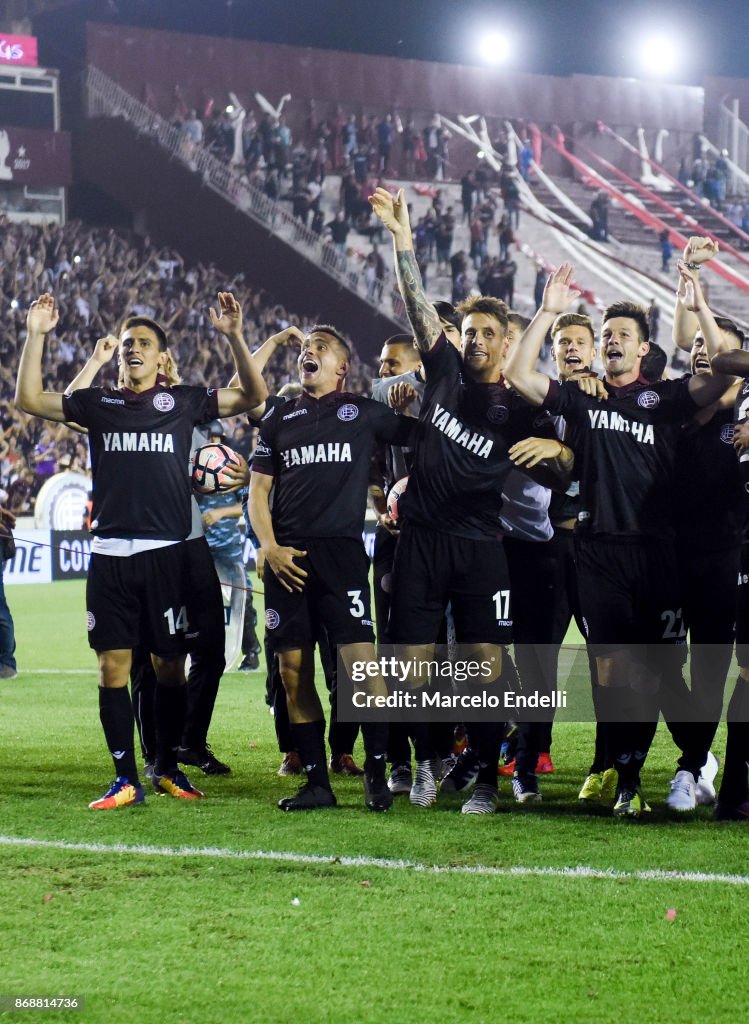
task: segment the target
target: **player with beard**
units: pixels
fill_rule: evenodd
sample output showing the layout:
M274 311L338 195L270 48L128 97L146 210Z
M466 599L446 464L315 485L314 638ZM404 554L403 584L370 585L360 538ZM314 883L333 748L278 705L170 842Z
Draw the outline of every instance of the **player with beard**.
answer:
M124 388L88 388L66 395L43 391L42 358L45 336L55 328L59 315L54 298L46 293L31 305L27 318L28 332L19 364L16 403L24 411L56 422L71 421L87 429L92 460L93 488L92 552L87 583L89 644L98 654L100 717L117 776L107 793L89 806L95 809L111 809L144 801L135 761L133 708L127 686L134 648L144 639L149 645L158 681L156 692L157 744L154 787L175 797L189 799L202 796L178 768L175 752L181 740L184 705L184 657L189 626L186 613L188 580L184 540L191 530L190 487L186 469L194 426L222 415L234 416L257 405L268 394L241 335L241 309L232 295L219 292L220 317L211 309L213 325L229 339L241 386L218 390L184 386L165 388L158 380L168 360L167 337L158 323L144 316L126 320L119 338L119 357L124 369Z
M646 312L631 302L610 305L603 314L602 347L605 375L593 394L585 394L576 383L553 381L535 368L547 329L578 295L571 287L573 268L566 263L548 279L541 308L508 362L506 373L511 383L531 402L565 418L576 433L576 465L580 478L581 499L577 530L578 585L588 641L596 655L600 714L606 725L619 777L614 815L636 818L648 809L640 791L640 771L654 736L659 708L673 721L691 717L691 696L675 671L678 635L677 611L680 607L672 509L675 449L680 427L698 410L717 400L733 381L723 374L649 384L640 377L641 361L649 346ZM710 310L702 303L693 274L683 266L679 271L688 278L683 301L696 309L711 357L723 344ZM684 749L679 769L691 770L695 783L706 756L694 723L690 730L683 726L690 748Z
M370 609L369 564L362 541L371 456L376 442L404 445L410 442L414 422L371 400L342 391L350 360L350 347L334 327L322 324L311 328L303 341L298 362L302 396L265 412L262 404L250 414L263 420L252 463L249 516L266 558L264 578L267 628L272 634L273 649L278 657L295 744L308 778L295 796L282 799L278 806L286 812L335 806L336 802L327 774L324 741L324 713L314 684L314 649L319 622L325 627L331 644L348 646L353 659L374 661L374 632ZM387 723L369 722L362 726L366 759L364 779L365 805L372 811L386 811L393 802L385 778ZM388 693L382 678L371 680L376 693ZM274 487L272 513L268 500Z
M380 187L369 200L375 212L393 236L397 279L426 373L426 384L419 421L405 513L394 564L390 627L391 639L410 648L404 659L424 660L436 640L447 603L451 603L457 642L473 646L476 658L502 666L501 646L511 640L512 613L509 575L501 538L502 486L512 468L510 446L533 435L537 413L501 383L501 368L507 351L508 310L504 303L492 298L470 298L456 308L462 318L460 354L446 339L436 310L425 294L414 251L410 223L402 189L396 198ZM501 737L500 722L480 721L470 727L480 764L476 790L462 809L467 814L493 813L498 805L497 774ZM426 730L415 739L417 770L410 798L417 805L430 806L436 801L436 782ZM555 442L557 459L569 454L561 443ZM410 680L416 691L426 686L428 679ZM501 667L494 683L501 686Z

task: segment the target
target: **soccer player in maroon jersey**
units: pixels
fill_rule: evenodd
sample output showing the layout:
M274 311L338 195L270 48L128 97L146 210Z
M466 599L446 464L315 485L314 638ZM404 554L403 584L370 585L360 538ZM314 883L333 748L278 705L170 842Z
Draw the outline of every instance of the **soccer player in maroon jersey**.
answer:
M42 369L44 339L56 326L59 316L54 298L46 293L31 305L27 319L28 333L21 356L15 402L23 411L58 422L71 421L88 429L93 475L92 549L87 586L89 644L98 655L100 717L117 776L107 793L89 806L95 809L111 809L144 801L135 761L132 705L127 687L133 649L143 640L149 643L158 682L156 702L158 744L154 788L179 798L193 799L202 795L179 769L174 754L181 740L184 676L185 635L187 631L185 543L191 524L190 487L186 469L194 425L247 411L265 398L268 392L243 341L241 308L231 294L219 293L220 316L211 310L214 326L228 338L241 386L218 390L184 386L164 387L158 379L168 360L167 337L158 323L142 316L127 320L119 338L119 357L125 373L125 387L84 389L68 395L43 391Z
M631 302L614 303L603 314L602 336L605 381L595 381L597 395L585 394L577 383L552 381L535 368L543 340L555 317L564 312L577 295L572 287L573 267L565 263L549 278L542 305L505 367L508 379L531 402L565 418L577 433L576 462L581 494L577 533L578 585L588 640L595 652L600 693L599 712L607 725L619 779L614 814L623 817L638 817L648 808L640 791L640 772L655 732L659 707L673 722L691 718L690 692L675 681L681 677L677 659L679 592L673 525L672 494L676 443L681 425L699 409L715 401L732 384L732 377L720 374L651 384L640 376L641 360L648 350L648 329L645 311ZM690 270L681 268L689 281L684 300L696 308L710 356L722 347L721 337ZM706 757L695 728L681 730L686 744L679 767L691 771L695 782ZM631 721L645 702L648 721Z
M369 563L362 541L371 456L377 442L401 445L409 443L414 422L370 399L342 391L351 354L347 343L333 326L321 325L312 328L304 339L298 361L302 395L283 404L253 409L251 417L262 420L259 440L252 461L249 516L266 558L265 580L266 626L279 661L293 737L308 778L297 794L279 801L280 810L295 811L335 806L325 762L324 713L314 682L314 649L320 623L325 627L331 644L348 646L352 658L366 662L374 659L374 632L370 606ZM366 806L373 811L386 811L393 802L385 777L387 726L385 722L365 722L362 727L366 759L363 780ZM388 693L382 678L371 680L378 694Z
M502 488L514 465L510 449L519 443L521 463L536 457L525 449L531 438L540 434L549 417L538 413L502 382L502 370L509 345L509 311L504 303L491 297L470 297L456 308L462 317L460 353L447 341L437 312L425 294L415 255L408 213L402 191L396 197L381 187L369 198L375 212L392 235L399 286L426 374L426 385L417 429L415 450L393 576L391 619L391 639L408 647L419 662L435 642L447 603L451 605L458 643L471 644L481 659L491 659L498 668L495 684L503 688L501 646L511 640L512 610L509 574L501 537ZM479 762L476 790L461 810L467 814L492 814L498 807L497 771L501 740L501 722L483 720L472 725L471 732ZM414 737L417 766L410 801L425 808L436 802L437 790L427 733ZM549 465L571 466L571 453L557 439ZM415 691L425 689L428 679L414 679Z

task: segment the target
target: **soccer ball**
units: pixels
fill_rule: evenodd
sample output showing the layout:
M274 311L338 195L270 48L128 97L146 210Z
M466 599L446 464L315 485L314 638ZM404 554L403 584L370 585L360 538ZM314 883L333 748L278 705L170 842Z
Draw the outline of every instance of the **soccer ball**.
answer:
M391 519L397 523L399 516L399 504L402 496L407 488L409 477L404 477L394 483L388 494L387 501L387 511Z
M224 443L210 443L195 450L192 459L192 483L195 490L202 494L209 494L229 490L235 483L223 475L227 467L241 467L242 463L241 457Z

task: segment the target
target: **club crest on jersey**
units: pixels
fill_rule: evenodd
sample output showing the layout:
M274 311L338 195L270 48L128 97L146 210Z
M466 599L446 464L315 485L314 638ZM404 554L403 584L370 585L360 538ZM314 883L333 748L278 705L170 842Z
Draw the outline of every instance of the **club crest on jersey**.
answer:
M89 611L87 614L87 629L89 632L93 630L95 626L96 622L95 617L93 613Z
M337 417L342 421L346 422L351 421L357 418L359 414L359 409L355 404L347 403L340 407L337 412Z
M277 628L280 622L280 616L278 612L271 608L267 608L265 614L265 620L266 628L273 630Z
M175 407L175 401L172 395L166 392L158 392L153 399L153 405L156 410L162 412L169 412Z
M727 445L732 445L734 438L734 424L725 424L720 433L720 440Z
M655 391L647 390L640 393L637 398L637 403L641 408L648 409L656 408L660 402L660 396Z
M492 405L487 411L487 419L493 424L500 425L506 422L509 415L509 411L507 407L503 405Z

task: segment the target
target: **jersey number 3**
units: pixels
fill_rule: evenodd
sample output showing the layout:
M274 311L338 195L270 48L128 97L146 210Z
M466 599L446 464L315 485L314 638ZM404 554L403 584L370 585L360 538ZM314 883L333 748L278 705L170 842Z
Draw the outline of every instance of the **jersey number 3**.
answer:
M365 608L361 598L362 590L351 590L346 592L351 600L350 614L354 617L360 619L364 616Z

